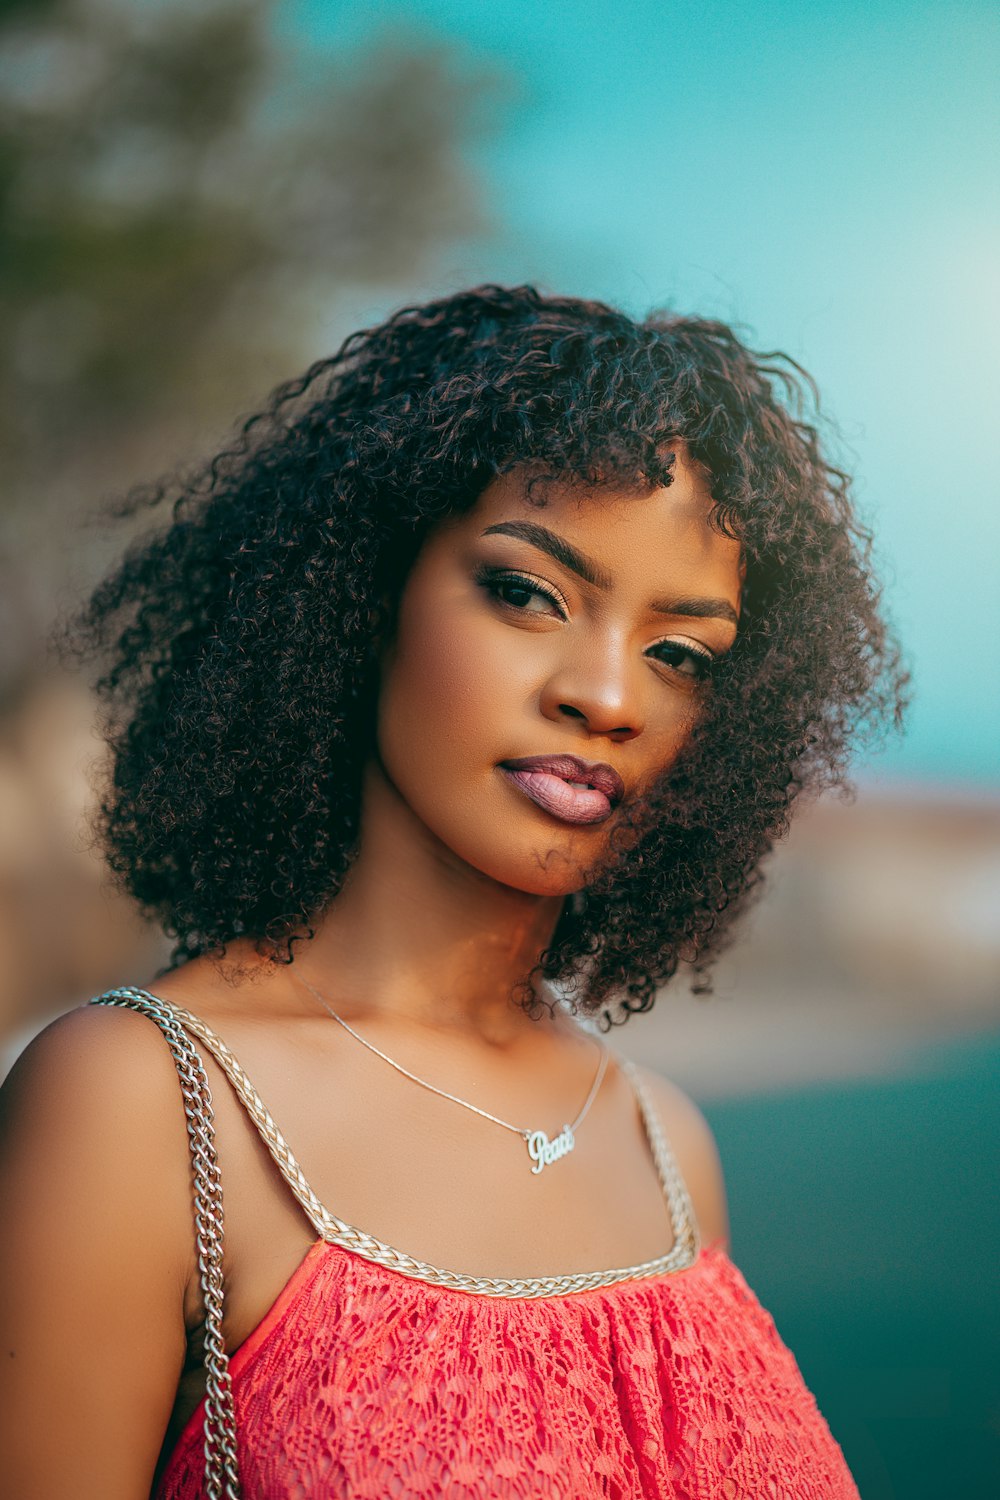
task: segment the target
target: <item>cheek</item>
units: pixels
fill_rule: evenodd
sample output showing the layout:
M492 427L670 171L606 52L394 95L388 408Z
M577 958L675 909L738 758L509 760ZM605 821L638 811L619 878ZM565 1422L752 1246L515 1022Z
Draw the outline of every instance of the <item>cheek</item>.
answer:
M379 744L382 758L393 779L404 778L408 783L441 780L442 770L489 768L495 755L503 755L496 742L508 717L513 686L511 656L503 651L498 632L489 630L475 614L455 601L440 600L430 608L418 589L401 604L396 640L383 671L379 708Z
M523 753L538 714L537 658L530 653L527 632L523 639L461 603L448 609L438 597L434 609L418 609L419 596L401 607L395 646L386 654L378 712L378 749L386 774L416 818L464 863L504 885L542 895L563 894L582 885L573 832L546 828L539 816L512 796L495 765L510 754ZM594 836L590 834L579 854L593 856Z
M479 700L477 689L484 686L485 671L480 648L467 632L454 627L448 620L422 617L415 620L411 629L403 620L399 647L391 663L385 683L386 696L408 717L421 721L424 733L442 729L471 728L469 714Z

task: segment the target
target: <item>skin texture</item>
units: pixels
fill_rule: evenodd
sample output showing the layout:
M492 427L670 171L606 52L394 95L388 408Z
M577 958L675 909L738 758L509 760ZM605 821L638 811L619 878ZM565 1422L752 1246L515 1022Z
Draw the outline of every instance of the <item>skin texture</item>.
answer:
M411 573L400 616L400 641L383 667L379 735L382 770L408 806L459 858L505 885L542 895L562 895L585 886L592 866L606 853L614 820L582 827L561 822L526 799L495 769L502 760L563 751L615 765L625 783L627 798L675 760L699 713L699 686L694 659L672 664L656 649L665 641L722 656L732 645L737 627L727 619L658 615L649 606L660 599L681 601L699 594L723 599L736 615L739 604L740 544L711 528L709 487L689 462L679 461L673 485L638 494L614 490L596 495L558 486L542 512L531 502L523 474L507 475L490 485L472 512L439 529ZM525 539L492 530L509 522L542 525L584 554L601 559L610 587L596 587ZM482 567L522 574L500 593L501 578L476 582ZM557 602L540 593L525 598L524 575L537 581Z
M340 1215L427 1261L485 1275L550 1274L644 1261L669 1249L670 1225L627 1081L612 1066L570 1156L534 1180L519 1141L400 1077L331 1022L297 976L305 975L373 1042L415 1072L506 1119L555 1127L578 1110L595 1071L598 1049L563 1013L530 1019L510 990L549 938L564 901L606 853L615 820L581 829L545 813L508 784L496 764L512 756L568 751L616 766L631 797L680 750L699 714L699 688L682 653L660 662L661 642L724 653L733 642L732 622L653 615L650 601L710 596L740 607L740 547L709 526L709 495L697 468L680 455L675 484L642 492L553 490L540 510L520 474L493 482L470 512L431 535L407 581L392 637L383 643L378 743L365 771L360 846L349 879L290 968L261 957L250 941L234 942L224 960L199 956L146 986L202 1015L233 1047L293 1146L319 1196ZM21 1500L119 1500L146 1495L158 1454L199 1399L200 1379L181 1379L185 1334L200 1318L189 1218L186 1145L172 1065L155 1029L134 1014L80 1010L55 1023L28 1049L5 1088L0 1184L9 1212L0 1244L4 1360L0 1390L0 1445L7 1474ZM262 1149L221 1075L209 1059L227 1211L227 1345L233 1350L253 1330L309 1247L313 1234ZM672 1084L649 1077L707 1243L728 1236L723 1182L712 1137L698 1109ZM483 530L528 519L546 526L601 565L608 587L599 589L521 538ZM530 574L561 606L537 594L483 587L482 566Z

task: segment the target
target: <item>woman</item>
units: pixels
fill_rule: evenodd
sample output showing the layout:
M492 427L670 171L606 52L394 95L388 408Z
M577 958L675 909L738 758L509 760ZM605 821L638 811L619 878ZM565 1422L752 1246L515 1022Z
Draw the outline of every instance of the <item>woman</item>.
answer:
M846 1465L790 1355L731 1260L719 1158L703 1116L675 1085L620 1061L602 1039L687 962L702 984L799 792L841 782L850 732L899 708L902 684L844 478L786 402L799 391L788 366L751 354L724 325L662 315L638 324L608 306L489 286L395 315L279 391L233 446L196 474L133 497L130 508L172 500L172 520L133 547L91 600L76 637L102 650L111 772L102 805L103 846L119 880L176 941L169 970L60 1018L28 1048L4 1090L2 1466L19 1500L241 1493L256 1496L856 1496ZM217 1351L213 1217L219 1210L199 1068L209 1083L225 1207L224 1362ZM198 1242L191 1227L191 1166L174 1062L179 1062L195 1148Z

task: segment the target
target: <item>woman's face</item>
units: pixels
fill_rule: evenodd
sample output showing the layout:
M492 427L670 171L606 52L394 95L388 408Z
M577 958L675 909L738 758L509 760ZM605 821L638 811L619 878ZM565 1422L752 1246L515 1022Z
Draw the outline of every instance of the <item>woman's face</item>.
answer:
M504 885L542 895L564 895L584 887L606 854L619 807L674 761L697 720L706 667L734 644L740 595L740 544L711 528L709 487L697 468L678 451L672 485L643 493L610 489L586 491L548 482L543 509L528 499L524 473L505 475L488 486L472 510L439 526L425 543L405 583L394 637L384 652L378 719L378 750L382 770L417 819L461 861Z

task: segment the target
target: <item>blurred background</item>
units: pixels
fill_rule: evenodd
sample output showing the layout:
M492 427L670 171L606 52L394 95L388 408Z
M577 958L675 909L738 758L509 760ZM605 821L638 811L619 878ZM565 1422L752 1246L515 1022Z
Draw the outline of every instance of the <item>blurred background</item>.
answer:
M857 764L858 796L809 808L771 863L769 890L705 1000L677 984L615 1040L692 1091L715 1127L729 1184L734 1256L794 1351L867 1500L996 1496L1000 1469L1000 1306L997 1299L1000 1016L1000 530L994 452L1000 312L997 275L1000 11L983 3L685 0L453 1L0 0L0 996L0 1044L8 1061L47 1018L112 984L140 981L166 959L167 945L110 886L86 835L91 768L100 751L87 684L50 661L46 634L126 545L128 530L94 517L106 497L208 450L280 380L396 306L486 280L535 282L546 290L606 298L637 314L664 304L736 322L758 347L784 349L817 376L838 458L856 474L859 506L876 533L890 611L913 665L915 700L907 736Z

